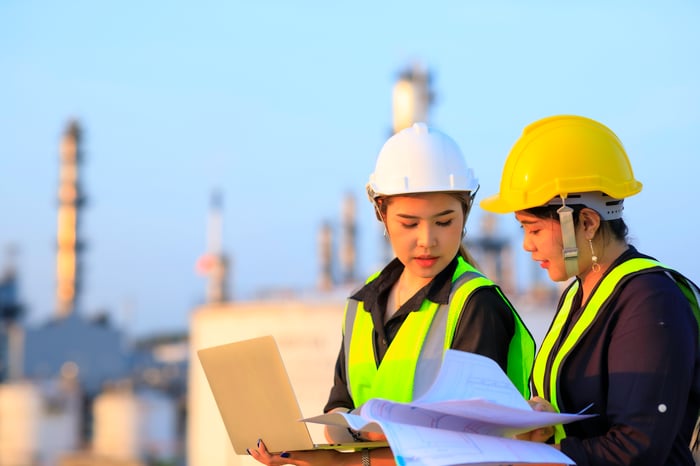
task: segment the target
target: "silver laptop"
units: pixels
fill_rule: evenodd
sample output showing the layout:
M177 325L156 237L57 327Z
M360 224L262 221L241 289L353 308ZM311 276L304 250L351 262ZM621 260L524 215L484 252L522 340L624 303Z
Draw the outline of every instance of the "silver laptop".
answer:
M270 335L202 349L197 353L221 415L235 453L239 455L248 455L246 449L255 447L258 439L262 439L270 452L328 449L346 450L360 448L387 446L385 442L363 442L335 444L314 444L305 423L300 421L303 417L274 337Z

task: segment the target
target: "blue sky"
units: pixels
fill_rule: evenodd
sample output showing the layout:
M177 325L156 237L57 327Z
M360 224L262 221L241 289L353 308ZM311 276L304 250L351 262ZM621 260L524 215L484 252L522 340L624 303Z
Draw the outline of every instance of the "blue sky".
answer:
M82 222L86 239L84 313L107 308L119 323L134 333L185 328L190 310L204 298L205 280L194 272L195 261L206 250L206 225L210 192L217 187L224 191L224 244L233 261L232 288L236 299L248 299L264 288L312 289L318 277L317 232L323 220L338 226L342 199L348 191L358 198L359 271L363 276L380 265L380 231L362 190L391 124L391 91L398 72L416 60L431 69L436 100L430 114L431 123L455 137L481 182L480 198L497 191L502 166L509 149L525 125L544 116L569 112L596 118L614 129L625 144L644 191L628 201L625 213L634 245L700 282L696 240L699 223L694 192L700 165L700 4L694 1L652 1L522 2L518 1L352 2L340 6L327 2L122 1L118 2L3 0L0 4L0 248L17 244L22 297L34 322L45 320L54 310L56 202L59 139L70 117L79 119L85 132L83 184L89 200ZM519 231L510 215L499 218L501 230L519 244ZM481 211L476 208L468 227L478 230Z

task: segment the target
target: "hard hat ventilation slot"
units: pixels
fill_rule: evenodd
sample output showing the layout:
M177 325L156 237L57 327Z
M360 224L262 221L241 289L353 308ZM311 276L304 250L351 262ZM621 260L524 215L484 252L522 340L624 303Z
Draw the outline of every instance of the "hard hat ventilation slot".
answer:
M624 207L623 206L624 199L619 199L613 198L606 194L600 191L593 192L573 193L567 195L567 203L570 205L582 205L594 210L600 215L603 220L613 220L621 218ZM548 205L559 206L565 204L561 197L558 196L549 201Z

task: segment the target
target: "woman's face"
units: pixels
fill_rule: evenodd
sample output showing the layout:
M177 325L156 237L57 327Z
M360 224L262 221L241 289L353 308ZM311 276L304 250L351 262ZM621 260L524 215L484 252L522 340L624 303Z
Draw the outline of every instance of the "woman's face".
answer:
M418 278L432 279L447 266L456 255L461 243L464 218L461 202L453 196L445 193L426 193L407 196L393 196L387 200L385 222L388 235L394 253L405 266L405 271Z
M518 211L514 213L523 230L523 246L524 250L530 253L533 261L539 262L540 266L546 270L551 280L556 282L565 281L570 277L567 274L563 254L563 244L561 228L559 222L553 219L545 218L543 219L525 211Z

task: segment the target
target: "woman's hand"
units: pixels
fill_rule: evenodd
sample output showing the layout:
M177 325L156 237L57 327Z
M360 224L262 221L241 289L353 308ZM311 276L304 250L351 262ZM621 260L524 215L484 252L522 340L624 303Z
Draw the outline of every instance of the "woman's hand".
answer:
M256 447L248 449L249 454L260 463L270 466L275 466L291 464L291 465L306 466L316 465L318 466L342 464L343 459L340 455L344 454L334 450L295 451L293 452L282 452L279 454L271 454L266 448L262 440L259 440Z
M386 442L386 436L382 433L362 431L357 431L353 430L348 427L330 425L326 425L324 431L326 440L330 443L349 443L363 441L377 441ZM331 413L351 413L356 410L351 410L347 408L336 408L328 412Z
M349 443L355 441L349 428L343 426L333 425L326 425L324 428L324 434L327 442L332 443ZM328 412L330 413L349 413L351 409L342 407L337 407Z
M554 426L547 426L541 428L535 429L531 431L519 434L514 437L520 440L525 440L543 443L550 439L554 434ZM546 400L540 397L535 396L530 400L528 402L534 411L549 412L556 412L552 405Z
M358 433L363 440L365 440L375 442L386 442L387 440L386 436L382 433L365 431L360 431L362 432L358 432Z

